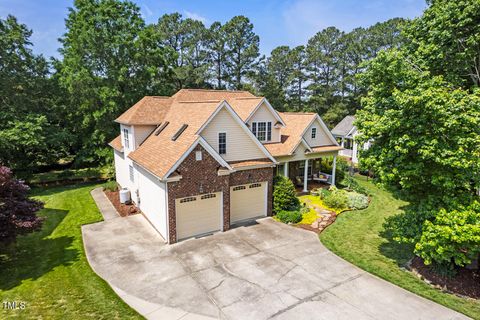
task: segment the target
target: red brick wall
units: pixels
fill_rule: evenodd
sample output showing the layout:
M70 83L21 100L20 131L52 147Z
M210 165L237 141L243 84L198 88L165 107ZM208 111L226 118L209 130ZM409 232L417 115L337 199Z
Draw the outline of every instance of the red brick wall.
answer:
M198 145L177 168L178 173L182 176L182 180L175 182L169 182L168 187L169 231L170 243L176 243L176 226L175 199L185 197L208 193L223 192L223 209L224 217L223 226L224 232L230 228L230 186L257 182L268 181L268 209L267 213L270 217L272 213L272 195L273 173L272 168L255 169L236 172L229 175L219 176L217 172L221 166L202 146ZM202 151L202 161L195 160L195 151Z

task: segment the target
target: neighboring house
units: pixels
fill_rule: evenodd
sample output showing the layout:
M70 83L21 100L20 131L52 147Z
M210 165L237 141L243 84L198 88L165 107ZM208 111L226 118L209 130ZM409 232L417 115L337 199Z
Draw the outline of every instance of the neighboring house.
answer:
M354 126L355 117L349 115L342 119L335 127L332 131L332 133L337 140L340 145L343 149L339 153L339 155L349 158L353 163L357 164L359 160L359 146L355 139L355 138L359 133L355 125ZM364 150L366 150L370 147L371 143L370 141L365 143L360 147Z
M119 185L130 190L133 201L153 226L167 242L171 243L194 236L228 230L231 225L247 220L272 214L272 198L273 176L277 171L295 179L299 178L307 191L308 180L318 178L335 184L334 174L327 177L318 173L320 157L335 156L341 148L318 115L309 113L279 113L262 97L257 97L245 91L193 90L182 89L171 97L145 97L115 120L120 126L120 135L109 144L114 150L116 178Z

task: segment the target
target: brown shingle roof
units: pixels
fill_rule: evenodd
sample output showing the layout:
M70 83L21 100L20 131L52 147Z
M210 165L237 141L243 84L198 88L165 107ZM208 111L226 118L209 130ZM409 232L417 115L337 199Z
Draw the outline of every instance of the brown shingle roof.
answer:
M325 152L342 150L344 148L340 146L331 145L333 146L327 146L311 147L312 151L308 152L309 153L320 153Z
M261 165L270 165L274 163L270 160L271 159L265 158L261 159L258 159L243 161L229 162L229 164L232 168L237 169L241 168L246 167Z
M129 157L143 167L159 177L164 177L165 175L198 138L197 131L206 121L219 105L221 101L211 102L176 102L174 101L169 109L169 112L164 116L164 121L169 121L169 125L157 136L153 134L148 137L139 148L129 154ZM189 125L182 134L174 141L170 138L185 124Z
M110 142L107 144L116 150L120 152L123 152L123 147L121 141L121 135L119 135Z
M275 143L265 144L266 149L274 156L278 156L289 155L293 153L295 148L300 142L303 133L307 128L310 123L315 119L316 115L315 113L297 113L286 112L282 113L279 113L286 125L282 130L281 143Z
M169 97L149 96L145 96L133 106L116 119L115 121L122 124L134 125L156 125L160 124L168 111L173 99Z

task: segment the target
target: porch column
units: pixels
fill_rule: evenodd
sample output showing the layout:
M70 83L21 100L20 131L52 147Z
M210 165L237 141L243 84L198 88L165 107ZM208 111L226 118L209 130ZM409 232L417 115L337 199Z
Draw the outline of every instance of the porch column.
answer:
M304 187L303 191L306 192L308 191L307 182L308 184L308 159L305 160L304 175Z
M336 167L336 154L333 158L332 173L332 178L331 185L335 185L335 181Z
M287 160L284 164L284 176L287 177L288 177L288 169L289 163Z

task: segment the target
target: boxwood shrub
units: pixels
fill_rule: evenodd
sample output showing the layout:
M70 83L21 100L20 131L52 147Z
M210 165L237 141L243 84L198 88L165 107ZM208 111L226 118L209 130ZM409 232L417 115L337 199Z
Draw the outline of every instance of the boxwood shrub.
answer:
M276 217L281 221L284 223L290 223L294 224L300 222L302 219L302 213L298 210L289 211L285 210L284 210L277 212Z
M291 211L298 210L300 202L296 196L296 191L294 186L291 180L286 177L282 176L278 176L274 178L273 199L273 209L276 214L282 211Z

